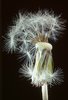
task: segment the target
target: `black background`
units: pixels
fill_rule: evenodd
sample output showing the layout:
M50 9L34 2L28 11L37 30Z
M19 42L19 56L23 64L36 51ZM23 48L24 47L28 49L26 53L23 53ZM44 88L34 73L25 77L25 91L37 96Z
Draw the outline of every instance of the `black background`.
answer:
M12 53L14 54L9 53L9 54L2 50L1 60L2 64L1 62L2 70L1 68L2 76L2 85L1 87L2 91L1 95L3 100L42 100L41 92L41 88L33 87L30 83L26 78L22 77L21 76L18 71L21 66L21 65L23 61L19 61L18 58L18 54ZM68 18L68 9L67 2L64 0L46 0L2 0L1 10L2 12L2 18L1 16L2 22L2 36L6 34L8 30L8 27L12 25L12 22L14 18L15 18L19 11L21 11L26 12L24 11L31 12L35 12L39 10L40 9L44 10L45 9L53 10L57 16L58 15L61 14L63 19L67 20ZM66 26L66 30L63 31L63 36L59 38L59 40L55 43L52 42L53 46L53 55L55 66L61 67L63 69L64 75L64 83L63 83L59 86L53 86L51 89L49 86L49 100L68 100L67 98L68 96L68 64L68 44L67 23L64 25ZM1 40L1 43L3 43L3 37ZM1 44L2 49L3 48L3 44Z

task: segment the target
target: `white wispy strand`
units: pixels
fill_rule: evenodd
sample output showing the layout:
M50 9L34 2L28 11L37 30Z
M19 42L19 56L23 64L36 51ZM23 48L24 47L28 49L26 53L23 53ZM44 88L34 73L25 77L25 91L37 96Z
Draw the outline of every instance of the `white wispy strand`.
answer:
M16 51L17 51L27 57L27 61L23 68L23 70L21 67L21 72L25 74L24 75L32 80L32 84L34 84L38 86L39 86L47 81L50 85L54 80L54 84L56 79L58 81L61 79L57 78L61 75L58 73L62 72L60 71L59 70L55 72L52 74L48 73L48 71L46 70L44 71L43 69L41 75L38 74L37 76L35 72L34 74L34 68L36 53L36 49L35 44L32 43L32 40L41 33L42 34L46 37L47 35L48 39L53 38L51 39L56 39L57 37L58 36L59 36L61 30L64 28L63 23L61 20L61 17L59 16L55 16L54 13L49 13L51 12L46 11L42 13L42 11L38 11L37 13L33 14L34 13L23 14L23 16L20 12L19 15L19 19L18 17L16 21L15 22L15 23L10 30L7 36L6 42L5 46L8 52L11 51L11 52ZM35 77L35 81L34 79Z
M33 66L30 66L27 65L23 66L21 69L20 67L20 71L19 69L20 73L23 73L25 77L26 77L32 80L31 83L32 84L38 86L40 86L46 83L50 85L51 86L59 84L61 84L62 81L63 83L63 78L64 78L62 69L60 68L58 68L58 69L53 72L55 73L50 73L46 70L43 70L42 73L38 74L38 75L34 73L34 69ZM35 79L34 80L34 78L35 78Z

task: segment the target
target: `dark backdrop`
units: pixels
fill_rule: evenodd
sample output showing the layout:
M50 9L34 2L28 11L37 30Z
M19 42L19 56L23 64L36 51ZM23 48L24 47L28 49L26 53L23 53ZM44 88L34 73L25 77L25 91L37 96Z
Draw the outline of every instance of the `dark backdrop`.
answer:
M4 51L2 50L1 60L2 64L1 63L2 69L2 85L1 87L2 91L2 95L1 95L3 100L42 100L41 93L41 88L37 88L32 86L28 80L20 75L18 71L21 66L21 65L23 61L19 61L18 58L18 54L8 54ZM12 25L12 21L18 14L19 10L20 11L26 12L24 11L31 12L29 11L33 12L37 11L39 9L46 9L53 10L57 16L58 15L61 14L63 19L68 19L68 9L67 2L64 0L46 0L2 0L2 10L1 8L2 14L2 18L1 16L2 22L2 36L7 33L8 29L8 27ZM67 90L68 90L68 58L68 43L67 26L67 22L66 24L66 30L63 31L64 34L63 35L56 43L52 43L53 45L53 55L55 66L61 67L63 69L64 75L64 83L63 83L59 86L53 86L51 89L49 86L49 100L67 100L68 94ZM2 38L1 42L3 43L3 38ZM3 49L3 44L2 45L1 45Z

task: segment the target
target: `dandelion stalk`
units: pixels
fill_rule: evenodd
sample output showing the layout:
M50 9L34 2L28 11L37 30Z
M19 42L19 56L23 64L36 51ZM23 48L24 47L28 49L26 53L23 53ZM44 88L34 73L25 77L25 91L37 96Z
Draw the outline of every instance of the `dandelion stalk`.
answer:
M42 87L42 100L48 100L48 87L46 82Z
M15 22L11 29L9 31L7 35L6 42L5 46L6 50L11 51L11 54L14 51L19 52L21 54L21 58L25 57L26 58L26 62L22 65L24 67L20 68L20 73L21 73L26 77L30 79L31 79L31 84L35 85L36 86L41 86L42 90L42 99L44 100L48 100L48 85L59 84L61 81L62 83L62 71L61 69L57 69L54 73L53 67L54 68L53 58L52 55L52 51L53 47L51 43L49 43L49 40L56 41L58 36L59 36L61 32L60 31L64 29L63 21L62 21L60 16L55 16L54 13L52 13L47 11L41 12L43 11L38 11L37 13L33 14L34 13L23 14L19 13L19 17Z

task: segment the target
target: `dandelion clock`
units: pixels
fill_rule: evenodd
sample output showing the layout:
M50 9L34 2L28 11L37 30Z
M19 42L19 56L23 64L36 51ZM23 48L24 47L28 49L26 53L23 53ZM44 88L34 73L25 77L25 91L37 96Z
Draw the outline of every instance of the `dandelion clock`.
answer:
M21 73L26 77L31 80L31 84L35 85L37 87L41 87L42 95L42 100L48 100L48 85L61 84L59 83L63 82L63 78L62 69L60 68L54 71L54 64L52 54L53 47L49 40L56 41L61 32L64 28L63 22L60 16L55 16L54 13L47 11L41 12L43 11L39 11L36 13L31 13L23 14L19 13L19 16L12 27L10 29L7 35L5 47L8 52L16 52L20 53L22 57L21 58L25 57L26 59L26 60L23 64L21 69L20 67L20 73Z

